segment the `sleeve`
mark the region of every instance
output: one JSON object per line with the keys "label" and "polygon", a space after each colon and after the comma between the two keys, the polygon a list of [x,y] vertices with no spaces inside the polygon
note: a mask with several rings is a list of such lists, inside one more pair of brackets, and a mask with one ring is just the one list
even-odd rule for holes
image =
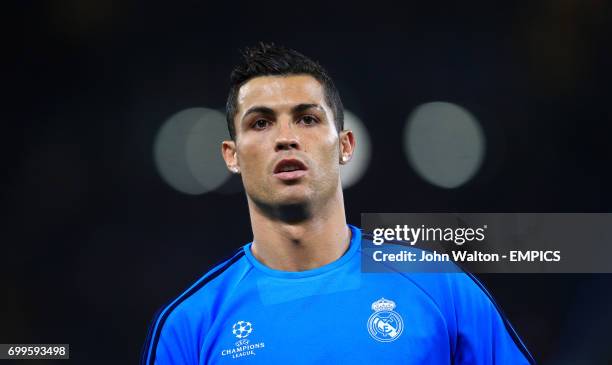
{"label": "sleeve", "polygon": [[166,313],[163,311],[154,320],[151,335],[143,351],[141,365],[168,365],[183,364],[187,365],[191,364],[198,365],[198,357],[197,342],[195,339],[193,331],[193,324],[183,311],[177,310]]}
{"label": "sleeve", "polygon": [[141,358],[141,365],[166,365],[175,364],[198,365],[201,357],[206,359],[206,354],[201,352],[204,343],[205,337],[208,332],[212,309],[211,301],[218,297],[228,295],[223,291],[220,295],[218,287],[227,288],[226,284],[215,284],[211,281],[218,277],[245,255],[242,247],[231,258],[214,267],[169,304],[160,312],[155,317],[150,327]]}
{"label": "sleeve", "polygon": [[454,301],[455,318],[457,326],[456,349],[454,355],[454,364],[460,365],[469,364],[535,364],[533,358],[510,324],[505,318],[491,296],[481,283],[474,276],[467,274],[449,274],[454,276],[454,280],[451,280],[451,289]]}

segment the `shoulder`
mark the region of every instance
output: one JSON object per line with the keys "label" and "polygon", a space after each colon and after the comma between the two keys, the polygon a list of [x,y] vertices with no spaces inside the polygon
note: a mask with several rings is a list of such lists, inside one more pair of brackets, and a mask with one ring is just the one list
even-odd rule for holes
{"label": "shoulder", "polygon": [[158,310],[151,323],[147,339],[143,348],[142,359],[143,364],[154,364],[157,353],[159,357],[160,347],[164,346],[184,348],[193,345],[193,352],[197,353],[197,337],[206,332],[206,326],[211,322],[210,318],[214,315],[213,310],[217,301],[225,296],[229,295],[228,290],[233,287],[230,282],[238,280],[243,272],[248,270],[243,248],[240,248],[229,258],[218,264],[208,271],[179,295],[172,299]]}
{"label": "shoulder", "polygon": [[467,272],[443,273],[402,274],[431,299],[445,319],[451,340],[452,351],[458,358],[469,359],[463,362],[458,360],[458,363],[473,363],[475,358],[485,359],[497,356],[501,359],[513,359],[513,363],[520,364],[526,363],[535,364],[533,357],[500,307],[482,282],[472,274]]}
{"label": "shoulder", "polygon": [[503,316],[493,297],[479,280],[472,274],[465,272],[456,272],[454,273],[401,273],[411,284],[419,288],[438,308],[444,314],[446,318],[452,318],[455,322],[460,321],[462,316],[469,316],[478,317],[492,313]]}
{"label": "shoulder", "polygon": [[474,298],[488,301],[491,299],[486,290],[474,276],[466,272],[452,260],[425,260],[425,255],[433,253],[420,248],[412,246],[408,243],[400,241],[386,241],[384,246],[374,243],[371,234],[364,232],[361,245],[362,259],[362,268],[363,272],[390,273],[396,278],[416,287],[421,293],[430,297],[438,306],[463,298]]}
{"label": "shoulder", "polygon": [[[472,274],[464,270],[453,261],[420,266],[417,262],[394,262],[378,263],[369,267],[375,272],[385,272],[391,275],[396,283],[401,281],[417,290],[425,300],[434,306],[444,319],[450,336],[453,354],[478,353],[481,359],[491,355],[493,347],[500,353],[521,359],[518,363],[525,363],[524,359],[531,363],[533,359],[500,307],[482,282]],[[385,244],[385,253],[389,253],[401,259],[403,253],[408,252],[420,257],[425,250],[396,242]],[[371,238],[365,235],[362,249],[369,258],[375,250],[380,250],[379,246],[371,245]],[[492,345],[486,349],[485,342]],[[474,342],[478,337],[482,340]],[[470,346],[470,351],[465,351]]]}

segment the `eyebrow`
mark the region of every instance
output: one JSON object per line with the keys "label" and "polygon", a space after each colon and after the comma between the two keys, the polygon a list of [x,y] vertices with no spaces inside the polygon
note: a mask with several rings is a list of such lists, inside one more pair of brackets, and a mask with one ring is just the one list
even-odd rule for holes
{"label": "eyebrow", "polygon": [[[248,109],[242,117],[243,121],[248,115],[258,113],[266,115],[274,115],[275,111],[269,107],[261,106],[255,106]],[[310,109],[313,108],[317,109],[323,112],[325,110],[318,104],[298,104],[291,109],[291,114],[298,114]]]}
{"label": "eyebrow", "polygon": [[295,114],[301,113],[309,109],[314,108],[319,110],[323,112],[324,110],[320,105],[316,104],[300,104],[292,108],[292,113]]}

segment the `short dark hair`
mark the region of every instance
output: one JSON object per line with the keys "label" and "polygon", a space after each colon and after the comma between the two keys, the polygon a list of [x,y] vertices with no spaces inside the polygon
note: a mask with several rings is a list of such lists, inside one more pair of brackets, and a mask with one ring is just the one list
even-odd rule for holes
{"label": "short dark hair", "polygon": [[343,106],[338,92],[332,80],[324,69],[318,62],[314,61],[294,50],[270,43],[260,42],[257,46],[245,48],[242,53],[244,61],[233,69],[230,78],[230,89],[226,105],[226,115],[230,137],[234,140],[236,134],[234,122],[234,118],[237,112],[237,97],[240,87],[252,78],[263,76],[278,75],[282,76],[304,74],[312,76],[322,84],[326,101],[333,113],[337,130],[341,132],[344,128],[344,117]]}

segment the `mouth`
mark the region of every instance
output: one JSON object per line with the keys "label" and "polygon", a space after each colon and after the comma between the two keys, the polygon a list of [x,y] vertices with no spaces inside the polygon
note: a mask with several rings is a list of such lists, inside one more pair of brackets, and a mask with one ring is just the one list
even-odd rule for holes
{"label": "mouth", "polygon": [[283,159],[276,164],[273,172],[274,176],[280,179],[285,181],[294,180],[298,179],[304,176],[308,170],[305,164],[299,160],[295,159]]}

